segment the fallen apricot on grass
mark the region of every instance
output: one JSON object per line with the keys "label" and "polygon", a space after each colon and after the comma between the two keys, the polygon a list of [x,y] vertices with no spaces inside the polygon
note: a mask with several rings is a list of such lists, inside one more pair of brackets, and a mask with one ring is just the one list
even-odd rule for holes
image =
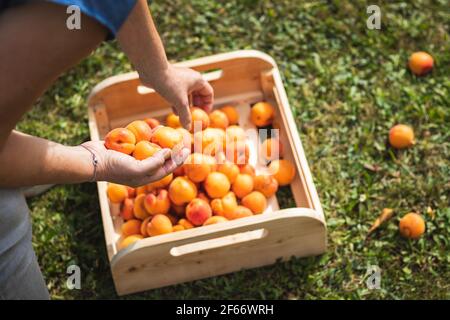
{"label": "fallen apricot on grass", "polygon": [[425,222],[422,216],[419,214],[412,212],[407,214],[400,219],[399,226],[399,230],[401,235],[406,238],[412,239],[416,239],[420,238],[425,231]]}
{"label": "fallen apricot on grass", "polygon": [[411,127],[406,125],[400,124],[398,124],[391,128],[389,132],[389,142],[393,148],[401,149],[409,147],[415,144],[414,132],[413,131]]}

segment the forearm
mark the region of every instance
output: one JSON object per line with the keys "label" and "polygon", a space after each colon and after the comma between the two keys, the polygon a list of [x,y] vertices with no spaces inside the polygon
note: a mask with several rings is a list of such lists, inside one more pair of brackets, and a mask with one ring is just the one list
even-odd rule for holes
{"label": "forearm", "polygon": [[0,150],[0,187],[19,187],[55,183],[78,183],[88,181],[92,178],[93,170],[92,158],[90,153],[82,147],[74,147],[66,146],[53,142],[14,131],[9,136],[5,144]]}
{"label": "forearm", "polygon": [[118,42],[138,72],[142,81],[150,83],[157,81],[159,77],[163,77],[169,65],[163,45],[152,18],[146,0],[138,0],[135,6],[119,31],[117,35]]}

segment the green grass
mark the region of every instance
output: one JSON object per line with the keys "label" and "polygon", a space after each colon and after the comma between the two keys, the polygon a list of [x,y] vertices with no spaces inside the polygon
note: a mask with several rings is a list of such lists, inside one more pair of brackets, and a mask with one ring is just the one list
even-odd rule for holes
{"label": "green grass", "polygon": [[[447,1],[378,1],[382,11],[382,30],[366,29],[366,3],[359,1],[275,1],[189,1],[175,0],[170,2],[153,0],[151,6],[170,59],[176,61],[234,50],[250,48],[265,51],[275,58],[283,75],[292,109],[327,219],[329,248],[325,254],[316,258],[296,259],[275,265],[127,296],[127,298],[202,298],[377,299],[421,299],[450,298],[450,182],[450,72],[449,14]],[[33,219],[35,248],[53,299],[116,298],[106,254],[95,184],[57,186],[45,194],[29,201]],[[88,139],[86,99],[93,86],[107,76],[131,70],[129,62],[114,42],[104,44],[82,63],[61,77],[17,127],[23,131],[68,144],[77,144]],[[435,211],[435,219],[425,214],[427,229],[425,236],[416,242],[400,238],[397,228],[399,217],[410,210],[425,213],[427,206]],[[396,152],[386,144],[388,129],[398,121],[414,126],[418,143],[412,149]],[[435,57],[436,67],[432,74],[422,78],[413,77],[405,67],[409,53],[420,50],[428,51]],[[369,239],[365,238],[368,228],[384,207],[394,208],[396,215]],[[65,285],[66,269],[73,262],[82,268],[82,290],[68,290]],[[367,290],[364,279],[367,265],[377,264],[382,270],[381,290]],[[379,166],[377,173],[366,169],[367,164]]]}

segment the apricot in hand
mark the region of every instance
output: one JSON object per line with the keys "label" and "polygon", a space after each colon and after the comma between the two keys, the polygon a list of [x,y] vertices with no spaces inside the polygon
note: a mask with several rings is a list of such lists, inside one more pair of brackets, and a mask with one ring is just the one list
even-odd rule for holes
{"label": "apricot in hand", "polygon": [[150,127],[145,121],[141,120],[137,120],[130,123],[130,124],[126,126],[126,129],[130,130],[134,135],[136,139],[136,142],[145,141],[149,141],[151,137],[152,133],[152,129]]}
{"label": "apricot in hand", "polygon": [[105,138],[105,146],[106,148],[127,154],[131,154],[135,148],[136,138],[133,133],[129,130],[125,128],[115,128],[108,133]]}
{"label": "apricot in hand", "polygon": [[162,148],[167,148],[172,149],[177,145],[183,141],[183,137],[180,133],[180,132],[173,128],[169,127],[160,127],[155,130],[152,137],[150,141],[158,145]]}

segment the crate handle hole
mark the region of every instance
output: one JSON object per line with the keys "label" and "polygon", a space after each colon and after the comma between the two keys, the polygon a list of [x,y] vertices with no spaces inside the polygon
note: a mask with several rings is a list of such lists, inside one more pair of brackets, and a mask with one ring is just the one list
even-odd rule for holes
{"label": "crate handle hole", "polygon": [[218,80],[223,77],[223,70],[221,69],[212,69],[208,70],[201,72],[202,76],[206,81],[211,82]]}
{"label": "crate handle hole", "polygon": [[232,245],[247,242],[259,240],[265,238],[269,233],[267,229],[264,228],[256,230],[243,232],[212,239],[206,240],[174,247],[170,250],[170,254],[175,257],[193,253]]}

